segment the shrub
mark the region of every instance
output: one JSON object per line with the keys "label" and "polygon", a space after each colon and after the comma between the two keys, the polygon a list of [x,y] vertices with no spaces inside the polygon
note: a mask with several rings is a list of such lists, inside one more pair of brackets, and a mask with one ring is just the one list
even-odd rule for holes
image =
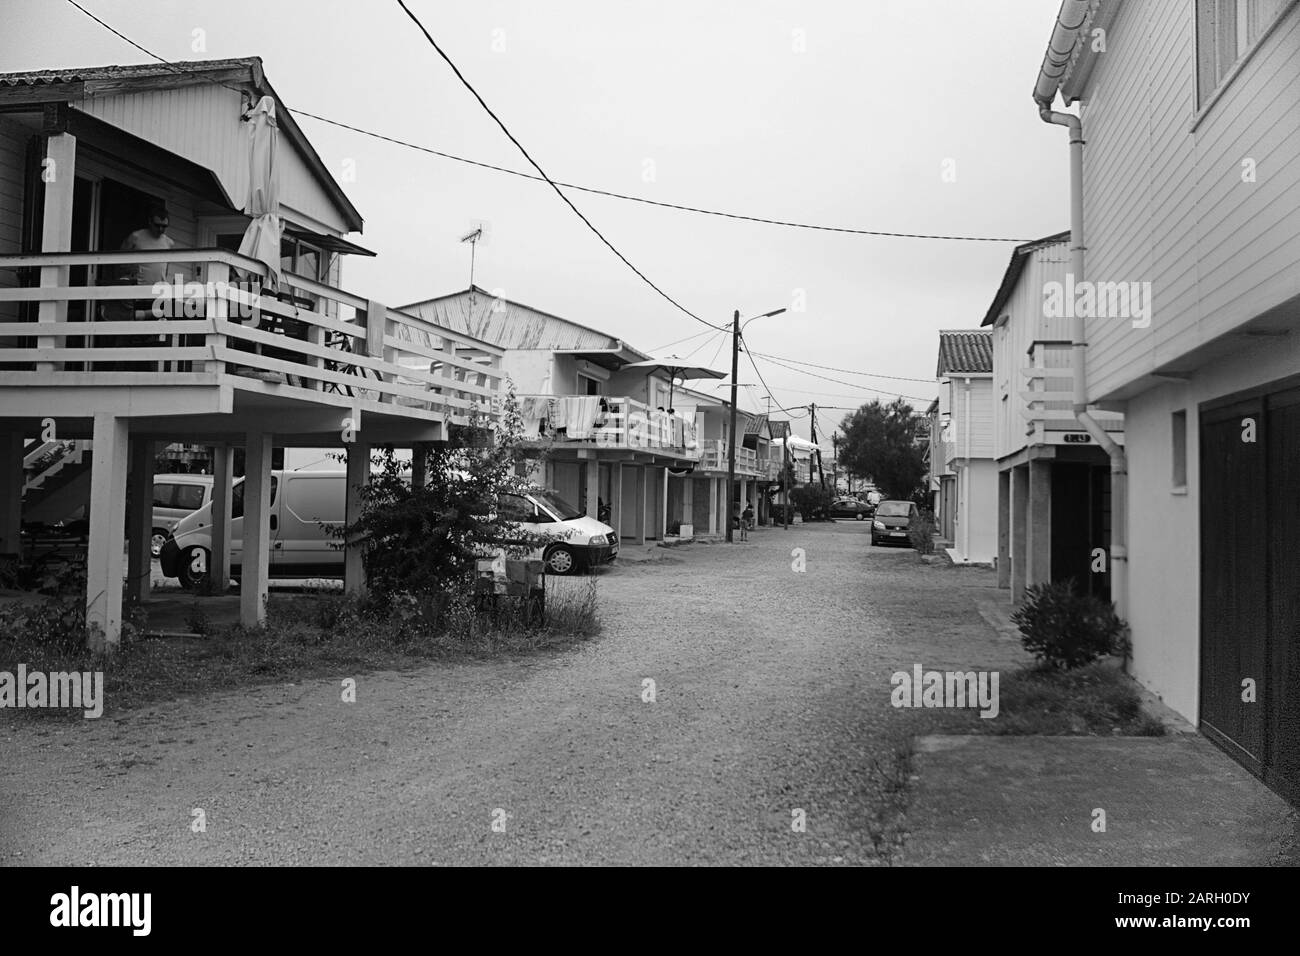
{"label": "shrub", "polygon": [[1062,670],[1084,666],[1104,656],[1117,653],[1128,655],[1127,625],[1116,613],[1113,605],[1094,596],[1078,594],[1073,581],[1035,585],[1027,587],[1025,602],[1011,616],[1022,635],[1022,645],[1045,667]]}
{"label": "shrub", "polygon": [[795,487],[790,492],[790,498],[794,509],[801,513],[805,521],[824,520],[828,518],[833,499],[830,489],[811,484]]}
{"label": "shrub", "polygon": [[37,603],[14,603],[0,607],[0,640],[7,639],[62,653],[75,653],[85,649],[87,637],[84,605],[75,600],[64,601],[54,597]]}
{"label": "shrub", "polygon": [[924,555],[932,554],[934,550],[934,535],[937,530],[937,523],[932,512],[923,510],[919,512],[910,519],[908,530],[910,543],[915,550]]}

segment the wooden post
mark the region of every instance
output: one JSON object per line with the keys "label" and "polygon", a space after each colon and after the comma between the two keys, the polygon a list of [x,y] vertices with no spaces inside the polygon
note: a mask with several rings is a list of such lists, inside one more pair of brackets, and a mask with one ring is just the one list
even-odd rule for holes
{"label": "wooden post", "polygon": [[240,599],[240,623],[247,628],[260,627],[265,621],[268,590],[270,549],[272,536],[270,527],[271,509],[271,472],[273,435],[262,432],[249,432],[246,439]]}
{"label": "wooden post", "polygon": [[113,654],[120,645],[122,616],[123,552],[128,445],[128,419],[108,414],[95,414],[93,420],[94,457],[92,465],[87,568],[86,621],[91,651]]}
{"label": "wooden post", "polygon": [[427,457],[429,449],[429,442],[415,442],[412,446],[412,471],[411,486],[413,490],[424,487],[428,483],[427,470]]}
{"label": "wooden post", "polygon": [[[1031,461],[1029,465],[1028,482],[1028,518],[1026,525],[1028,539],[1026,569],[1026,583],[1030,585],[1048,582],[1051,578],[1051,529],[1050,525],[1052,464],[1047,461]],[[961,520],[968,521],[969,516],[963,516]]]}
{"label": "wooden post", "polygon": [[599,511],[599,460],[594,457],[585,461],[586,483],[586,495],[585,508],[587,516],[597,518]]}
{"label": "wooden post", "polygon": [[0,432],[0,555],[10,554],[17,555],[21,553],[21,538],[22,495],[24,480],[24,434],[18,431]]}
{"label": "wooden post", "polygon": [[611,523],[616,533],[621,539],[623,535],[623,462],[616,461],[611,464]]}
{"label": "wooden post", "polygon": [[1011,554],[1011,585],[1013,602],[1019,604],[1022,599],[1027,582],[1026,572],[1027,566],[1028,540],[1027,536],[1029,475],[1027,465],[1013,467],[1011,482],[1011,503],[1012,525]]}
{"label": "wooden post", "polygon": [[683,479],[682,496],[682,511],[680,520],[682,525],[693,525],[694,521],[693,508],[694,487],[695,481],[692,477],[687,476]]}
{"label": "wooden post", "polygon": [[719,533],[718,512],[719,499],[718,484],[718,478],[708,478],[709,490],[709,533],[715,535]]}
{"label": "wooden post", "polygon": [[[66,131],[49,134],[46,144],[46,154],[41,173],[44,184],[44,197],[41,252],[65,252],[70,251],[75,177],[76,138]],[[66,322],[68,309],[67,299],[40,302],[38,306],[38,323]],[[40,285],[44,289],[68,285],[69,269],[64,266],[47,266],[41,268]],[[37,348],[48,349],[64,345],[65,336],[38,335]],[[54,362],[37,362],[36,371],[54,371]]]}
{"label": "wooden post", "polygon": [[214,594],[223,594],[227,589],[231,576],[231,524],[234,457],[230,446],[224,443],[214,446],[211,541],[212,551],[210,570],[210,579]]}
{"label": "wooden post", "polygon": [[[371,446],[359,440],[349,443],[347,450],[345,525],[350,526],[358,520],[362,506],[360,488],[369,482]],[[349,547],[345,550],[344,571],[344,593],[364,598],[367,590],[361,551],[359,547]]]}
{"label": "wooden post", "polygon": [[129,604],[137,605],[143,602],[150,593],[152,560],[151,547],[154,458],[154,441],[140,437],[129,441],[130,472],[128,485],[130,498],[128,510],[131,516],[131,525],[127,530],[128,555],[127,580],[127,599]]}
{"label": "wooden post", "polygon": [[[210,262],[206,275],[207,288],[215,292],[220,284],[228,284],[230,279],[230,267],[224,262]],[[206,316],[210,321],[225,320],[230,315],[228,299],[218,295],[211,295],[205,299]],[[216,331],[214,326],[214,330],[205,336],[205,346],[213,352],[214,358],[206,362],[206,371],[212,373],[221,372],[223,364],[215,359],[215,349],[229,344],[223,333]],[[248,321],[254,330],[257,326],[257,316]]]}
{"label": "wooden post", "polygon": [[639,545],[644,545],[646,541],[647,473],[647,465],[636,465],[636,492],[635,496],[636,504],[635,538]]}
{"label": "wooden post", "polygon": [[997,525],[998,529],[997,548],[997,586],[1004,589],[1010,587],[1011,578],[1010,543],[1011,499],[1011,470],[1001,470],[998,475],[998,502]]}

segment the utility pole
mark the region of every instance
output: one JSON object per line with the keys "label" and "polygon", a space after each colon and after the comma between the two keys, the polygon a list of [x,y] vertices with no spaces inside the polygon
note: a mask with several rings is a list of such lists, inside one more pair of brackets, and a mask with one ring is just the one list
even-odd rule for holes
{"label": "utility pole", "polygon": [[[810,403],[810,440],[815,445],[817,444],[816,425],[816,407],[815,403]],[[809,465],[809,475],[808,480],[810,486],[814,481],[814,454],[810,452]]]}
{"label": "utility pole", "polygon": [[791,504],[789,490],[790,467],[789,440],[791,433],[790,423],[787,421],[784,433],[783,446],[782,478],[783,498],[783,518],[785,531],[789,529]]}
{"label": "utility pole", "polygon": [[728,470],[726,508],[725,513],[726,527],[725,542],[733,543],[733,523],[732,519],[735,476],[736,439],[737,417],[738,353],[740,329],[739,310],[735,310],[733,320],[733,332],[730,397],[731,405],[728,456]]}

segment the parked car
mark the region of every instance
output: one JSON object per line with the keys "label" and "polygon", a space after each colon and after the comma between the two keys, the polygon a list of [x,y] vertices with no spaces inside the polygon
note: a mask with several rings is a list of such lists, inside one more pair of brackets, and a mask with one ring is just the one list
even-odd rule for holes
{"label": "parked car", "polygon": [[548,573],[565,575],[613,561],[618,556],[619,537],[613,528],[575,508],[553,491],[537,489],[520,494],[502,494],[498,501],[498,515],[518,526],[525,535],[549,535],[554,541],[541,547],[534,555],[544,561]]}
{"label": "parked car", "polygon": [[208,503],[211,499],[213,476],[199,474],[176,473],[155,475],[153,488],[151,552],[157,558],[168,537],[173,531],[179,520]]}
{"label": "parked car", "polygon": [[836,499],[832,504],[829,515],[833,518],[842,518],[858,520],[865,520],[871,517],[873,512],[871,506],[857,499],[848,497]]}
{"label": "parked car", "polygon": [[913,501],[886,500],[880,502],[876,508],[872,526],[872,544],[896,543],[910,544],[908,530],[911,519],[920,513],[918,507]]}
{"label": "parked car", "polygon": [[[345,521],[346,472],[329,470],[279,471],[272,472],[269,517],[271,537],[269,575],[276,578],[342,577],[345,556],[332,532]],[[556,542],[537,548],[531,556],[546,562],[549,573],[562,574],[612,560],[618,552],[618,539],[612,528],[580,513],[552,492],[539,490],[522,495],[504,496],[497,509],[504,515],[517,515],[525,533],[552,535]],[[177,578],[184,588],[194,588],[207,579],[206,569],[211,567],[211,502],[180,520],[159,554],[164,575]],[[238,479],[232,491],[231,577],[241,577],[244,479]]]}

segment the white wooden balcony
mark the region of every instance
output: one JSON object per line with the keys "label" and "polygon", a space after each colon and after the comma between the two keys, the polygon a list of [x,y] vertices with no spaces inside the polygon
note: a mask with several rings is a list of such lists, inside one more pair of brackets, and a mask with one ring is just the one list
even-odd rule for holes
{"label": "white wooden balcony", "polygon": [[[698,468],[703,471],[717,471],[725,473],[728,469],[728,453],[729,443],[720,439],[709,439],[704,442]],[[735,467],[735,474],[747,477],[766,477],[766,468],[761,465],[757,451],[741,446],[736,448]]]}
{"label": "white wooden balcony", "polygon": [[[1079,436],[1087,434],[1073,413],[1073,396],[1074,374],[1072,366],[1072,345],[1064,340],[1034,341],[1027,351],[1030,365],[1021,369],[1021,378],[1026,387],[1019,391],[1022,417],[1026,420],[1026,433],[1031,444],[1069,444],[1072,438],[1083,441]],[[1124,425],[1123,414],[1094,410],[1093,418],[1122,444]]]}
{"label": "white wooden balcony", "polygon": [[625,396],[564,396],[531,394],[517,396],[524,423],[526,441],[536,444],[547,444],[552,450],[575,449],[603,449],[646,454],[652,457],[692,462],[699,460],[701,451],[694,421],[679,415],[661,411]]}
{"label": "white wooden balcony", "polygon": [[[336,288],[284,273],[278,297],[259,292],[268,271],[265,264],[221,249],[132,252],[58,253],[0,256],[0,298],[0,394],[4,394],[3,416],[84,418],[92,415],[92,389],[131,390],[129,408],[116,398],[111,402],[133,418],[185,416],[184,437],[241,433],[256,425],[303,444],[340,429],[343,417],[358,421],[369,442],[440,439],[447,425],[466,423],[477,414],[488,414],[499,389],[501,349]],[[103,276],[116,267],[128,272],[142,262],[162,264],[188,281],[165,287],[115,284],[69,284],[70,274]],[[39,285],[13,286],[36,278]]]}

